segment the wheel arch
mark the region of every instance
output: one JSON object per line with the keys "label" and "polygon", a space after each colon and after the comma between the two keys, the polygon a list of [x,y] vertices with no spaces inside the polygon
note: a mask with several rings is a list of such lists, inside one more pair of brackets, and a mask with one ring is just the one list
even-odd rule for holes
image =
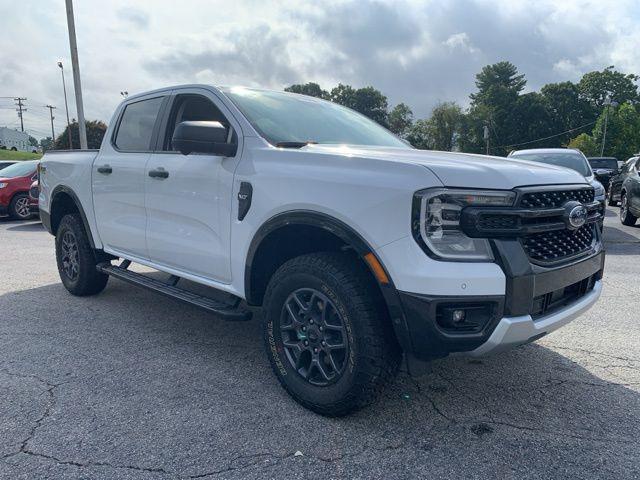
{"label": "wheel arch", "polygon": [[[246,257],[244,283],[245,297],[249,305],[261,305],[268,282],[279,266],[288,260],[302,254],[331,250],[351,250],[367,267],[384,300],[398,340],[405,351],[409,344],[406,323],[399,295],[388,272],[374,250],[362,236],[351,227],[335,217],[322,213],[304,210],[296,210],[278,214],[266,221],[257,231],[252,240]],[[386,277],[386,282],[379,280]]]}
{"label": "wheel arch", "polygon": [[78,213],[80,216],[92,249],[95,249],[95,245],[90,227],[85,213],[81,203],[75,192],[69,187],[65,185],[58,185],[52,190],[49,217],[46,227],[52,235],[56,234],[60,222],[65,215],[71,213]]}

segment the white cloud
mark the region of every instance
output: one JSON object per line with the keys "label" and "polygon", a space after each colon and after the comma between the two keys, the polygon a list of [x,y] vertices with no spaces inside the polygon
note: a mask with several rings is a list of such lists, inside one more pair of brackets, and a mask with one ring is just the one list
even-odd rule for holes
{"label": "white cloud", "polygon": [[[418,116],[426,115],[438,100],[455,100],[465,105],[474,88],[474,75],[486,64],[509,59],[527,76],[529,89],[536,89],[548,82],[579,79],[584,72],[614,64],[627,73],[640,73],[640,11],[635,0],[604,1],[600,0],[542,0],[538,2],[506,0],[385,0],[262,0],[184,0],[178,4],[168,0],[111,1],[76,0],[75,9],[86,116],[108,121],[124,89],[133,92],[184,82],[235,83],[280,88],[292,82],[317,81],[327,89],[339,82],[360,86],[373,85],[388,95],[391,103],[406,102]],[[38,138],[50,131],[46,103],[57,105],[56,129],[60,132],[64,125],[64,104],[57,60],[62,58],[66,65],[71,114],[75,118],[64,2],[23,1],[19,10],[13,0],[0,0],[3,15],[2,46],[0,50],[0,95],[28,97],[25,124]],[[16,125],[18,120],[9,100],[0,100],[0,125]]]}

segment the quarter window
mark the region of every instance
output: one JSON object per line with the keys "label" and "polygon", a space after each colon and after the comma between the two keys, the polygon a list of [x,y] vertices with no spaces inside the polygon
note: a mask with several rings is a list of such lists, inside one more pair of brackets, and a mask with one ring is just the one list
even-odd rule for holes
{"label": "quarter window", "polygon": [[132,103],[126,106],[121,118],[115,141],[115,145],[118,149],[128,151],[147,151],[151,150],[151,142],[154,126],[164,97],[159,97]]}

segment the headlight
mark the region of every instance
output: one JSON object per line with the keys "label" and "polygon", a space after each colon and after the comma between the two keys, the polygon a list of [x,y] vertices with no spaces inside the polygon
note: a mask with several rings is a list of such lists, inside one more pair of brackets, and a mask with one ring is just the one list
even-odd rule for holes
{"label": "headlight", "polygon": [[504,207],[513,205],[515,198],[515,193],[510,191],[473,190],[451,189],[438,188],[416,192],[414,199],[413,225],[414,235],[420,244],[428,249],[428,253],[444,260],[465,261],[491,261],[493,257],[488,240],[471,238],[464,234],[460,227],[460,220],[462,209],[467,206],[485,206]]}
{"label": "headlight", "polygon": [[605,190],[602,184],[600,184],[594,186],[594,195],[597,197],[605,194]]}
{"label": "headlight", "polygon": [[0,182],[0,189],[4,188],[9,184],[5,183]]}

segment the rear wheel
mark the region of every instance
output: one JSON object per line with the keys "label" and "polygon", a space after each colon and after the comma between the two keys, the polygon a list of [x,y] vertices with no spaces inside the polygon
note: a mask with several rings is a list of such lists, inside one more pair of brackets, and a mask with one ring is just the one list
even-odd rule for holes
{"label": "rear wheel", "polygon": [[24,220],[29,219],[32,215],[29,209],[29,198],[27,193],[17,193],[12,199],[10,203],[9,210],[9,215],[14,219],[20,220]]}
{"label": "rear wheel", "polygon": [[396,373],[400,358],[400,350],[395,340],[383,300],[365,267],[348,254],[327,252],[300,256],[287,262],[279,268],[272,278],[266,291],[263,329],[266,347],[273,369],[281,384],[292,397],[307,408],[326,416],[342,416],[372,403],[385,385]]}
{"label": "rear wheel", "polygon": [[92,249],[81,219],[78,214],[68,214],[62,218],[56,233],[56,259],[60,277],[66,289],[74,295],[85,296],[97,294],[105,288],[109,277],[105,274],[99,272],[96,268],[98,261],[96,252]]}
{"label": "rear wheel", "polygon": [[626,193],[623,193],[621,197],[620,216],[621,223],[628,226],[632,226],[637,222],[637,217],[630,213],[629,206],[628,197]]}

